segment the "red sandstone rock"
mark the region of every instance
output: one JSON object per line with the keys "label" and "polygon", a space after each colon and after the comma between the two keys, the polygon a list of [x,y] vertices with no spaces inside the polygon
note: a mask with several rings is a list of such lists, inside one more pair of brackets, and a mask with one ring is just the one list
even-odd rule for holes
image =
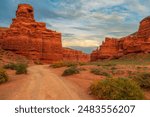
{"label": "red sandstone rock", "polygon": [[3,39],[3,37],[5,33],[8,29],[9,28],[4,28],[0,27],[0,46],[1,46]]}
{"label": "red sandstone rock", "polygon": [[120,38],[121,39],[110,38],[106,38],[105,40],[99,48],[91,53],[91,61],[94,61],[100,59],[105,59],[118,58],[126,54],[133,53],[142,53],[140,52],[146,53],[150,52],[150,17],[146,17],[140,22],[139,31],[126,37]]}
{"label": "red sandstone rock", "polygon": [[20,54],[26,56],[30,59],[36,60],[37,59],[42,60],[45,62],[61,60],[62,59],[61,48],[62,50],[61,38],[61,34],[54,31],[53,31],[46,29],[46,24],[44,23],[39,22],[35,22],[34,17],[34,12],[32,6],[26,4],[22,4],[18,6],[18,9],[16,13],[16,17],[13,21],[9,29],[8,29],[3,37],[3,41],[2,46],[3,49],[13,51],[18,54]]}
{"label": "red sandstone rock", "polygon": [[76,61],[85,62],[89,62],[90,60],[90,55],[86,54],[81,51],[75,50],[68,48],[64,48],[63,51],[63,60],[66,61]]}
{"label": "red sandstone rock", "polygon": [[[2,29],[0,29],[0,44],[3,50],[9,50],[14,52],[17,54],[23,55],[29,58],[29,59],[38,60],[42,60],[42,61],[47,63],[64,60],[81,61],[86,61],[90,59],[87,56],[87,55],[77,51],[73,51],[67,54],[64,50],[62,46],[61,37],[61,33],[59,33],[55,31],[50,30],[46,28],[46,24],[42,22],[36,22],[34,18],[34,12],[33,7],[27,4],[20,4],[16,12],[16,18],[14,18],[10,28]],[[71,57],[66,57],[69,56]],[[78,60],[77,58],[78,55]]]}

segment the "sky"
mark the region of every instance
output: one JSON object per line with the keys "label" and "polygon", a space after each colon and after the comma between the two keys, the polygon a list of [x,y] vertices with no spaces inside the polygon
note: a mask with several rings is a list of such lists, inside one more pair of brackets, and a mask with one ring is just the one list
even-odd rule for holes
{"label": "sky", "polygon": [[34,8],[35,16],[36,21],[45,22],[48,28],[62,33],[63,46],[67,47],[72,46],[79,46],[83,48],[88,48],[95,47],[99,46],[106,37],[115,37],[117,38],[125,36],[135,32],[138,30],[139,22],[145,17],[150,16],[150,0],[0,0],[0,27],[8,27],[11,23],[13,18],[15,18],[15,14],[18,4],[23,3],[31,4]]}

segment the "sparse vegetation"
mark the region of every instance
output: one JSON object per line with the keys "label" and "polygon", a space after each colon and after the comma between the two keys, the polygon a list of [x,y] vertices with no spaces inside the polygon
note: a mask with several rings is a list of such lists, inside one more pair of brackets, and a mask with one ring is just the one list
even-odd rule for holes
{"label": "sparse vegetation", "polygon": [[116,66],[116,63],[104,63],[106,64],[102,64],[102,66],[112,67]]}
{"label": "sparse vegetation", "polygon": [[3,66],[4,69],[7,69],[16,70],[16,64],[11,62],[12,63],[9,63]]}
{"label": "sparse vegetation", "polygon": [[87,65],[89,63],[82,62],[77,63],[81,66]]}
{"label": "sparse vegetation", "polygon": [[132,77],[134,81],[136,81],[139,85],[140,87],[146,89],[150,89],[150,73],[138,73]]}
{"label": "sparse vegetation", "polygon": [[25,64],[17,64],[16,67],[16,74],[27,74],[27,65]]}
{"label": "sparse vegetation", "polygon": [[71,62],[59,61],[61,62],[57,62],[50,65],[50,67],[55,68],[68,67],[77,66],[79,64],[75,62]]}
{"label": "sparse vegetation", "polygon": [[80,73],[80,70],[76,67],[71,67],[67,69],[63,72],[62,76],[67,76]]}
{"label": "sparse vegetation", "polygon": [[94,69],[91,69],[91,73],[95,74],[96,75],[100,75],[105,76],[110,78],[111,76],[112,75],[106,72],[101,69],[96,68],[92,68]]}
{"label": "sparse vegetation", "polygon": [[50,67],[55,68],[65,67],[65,66],[64,62],[56,62],[58,63],[54,63],[50,65]]}
{"label": "sparse vegetation", "polygon": [[90,64],[100,66],[106,66],[104,65],[108,66],[123,65],[146,65],[150,63],[150,54],[145,54],[139,53],[141,54],[134,53],[133,54],[129,54],[122,57],[118,59],[106,60],[100,60],[96,62],[93,62]]}
{"label": "sparse vegetation", "polygon": [[115,70],[117,70],[117,67],[114,66],[110,68],[112,71]]}
{"label": "sparse vegetation", "polygon": [[8,81],[8,76],[5,70],[4,69],[0,69],[0,83],[4,83],[4,82]]}
{"label": "sparse vegetation", "polygon": [[129,79],[125,78],[111,78],[109,79],[104,79],[100,81],[98,81],[92,84],[90,87],[91,94],[92,94],[99,98],[100,99],[118,100],[137,100],[144,99],[144,96],[142,91],[138,85],[133,81]]}
{"label": "sparse vegetation", "polygon": [[26,74],[27,72],[27,64],[23,63],[9,63],[3,66],[3,68],[7,69],[16,70],[16,74]]}
{"label": "sparse vegetation", "polygon": [[73,62],[66,62],[66,66],[69,67],[76,67],[78,64],[79,63]]}
{"label": "sparse vegetation", "polygon": [[54,63],[50,65],[50,67],[55,68],[67,67],[71,67],[76,66],[74,67],[79,66],[83,66],[88,64],[89,63],[82,62],[78,62],[64,61],[61,61]]}

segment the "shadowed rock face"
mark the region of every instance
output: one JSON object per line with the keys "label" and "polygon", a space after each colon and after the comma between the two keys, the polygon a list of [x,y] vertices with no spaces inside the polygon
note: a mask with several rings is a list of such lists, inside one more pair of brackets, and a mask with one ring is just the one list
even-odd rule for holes
{"label": "shadowed rock face", "polygon": [[[57,61],[67,60],[67,57],[63,55],[67,53],[64,53],[61,40],[61,33],[54,31],[51,30],[46,28],[46,24],[42,22],[36,22],[34,18],[34,12],[33,7],[27,4],[20,4],[16,12],[16,18],[14,18],[11,25],[10,24],[10,28],[5,28],[0,29],[0,42],[1,48],[5,50],[9,50],[21,55],[25,56],[30,59],[35,60],[40,60],[46,63],[49,63]],[[69,56],[74,56],[74,51],[72,50],[69,54],[71,55]],[[80,57],[82,58],[83,53],[79,53]],[[90,60],[88,59],[84,59],[84,61]],[[76,60],[76,58],[73,59]]]}
{"label": "shadowed rock face", "polygon": [[124,55],[131,53],[149,53],[150,51],[150,17],[145,17],[140,23],[139,30],[136,32],[128,36],[122,38],[116,39],[118,38],[109,38],[107,37],[100,47],[95,50],[91,53],[91,61],[95,61],[99,59],[107,59],[118,58]]}

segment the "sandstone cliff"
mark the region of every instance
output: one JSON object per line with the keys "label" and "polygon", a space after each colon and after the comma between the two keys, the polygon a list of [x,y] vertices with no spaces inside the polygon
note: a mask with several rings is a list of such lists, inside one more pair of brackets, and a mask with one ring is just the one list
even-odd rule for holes
{"label": "sandstone cliff", "polygon": [[140,25],[138,31],[128,36],[122,38],[116,39],[118,38],[109,38],[107,37],[100,47],[95,50],[91,53],[91,61],[95,61],[99,59],[107,59],[118,58],[124,55],[131,53],[149,53],[150,51],[150,17],[145,17],[140,23]]}
{"label": "sandstone cliff", "polygon": [[63,51],[63,60],[66,61],[75,61],[86,62],[90,61],[90,55],[86,54],[81,51],[75,50],[68,48],[64,48]]}

